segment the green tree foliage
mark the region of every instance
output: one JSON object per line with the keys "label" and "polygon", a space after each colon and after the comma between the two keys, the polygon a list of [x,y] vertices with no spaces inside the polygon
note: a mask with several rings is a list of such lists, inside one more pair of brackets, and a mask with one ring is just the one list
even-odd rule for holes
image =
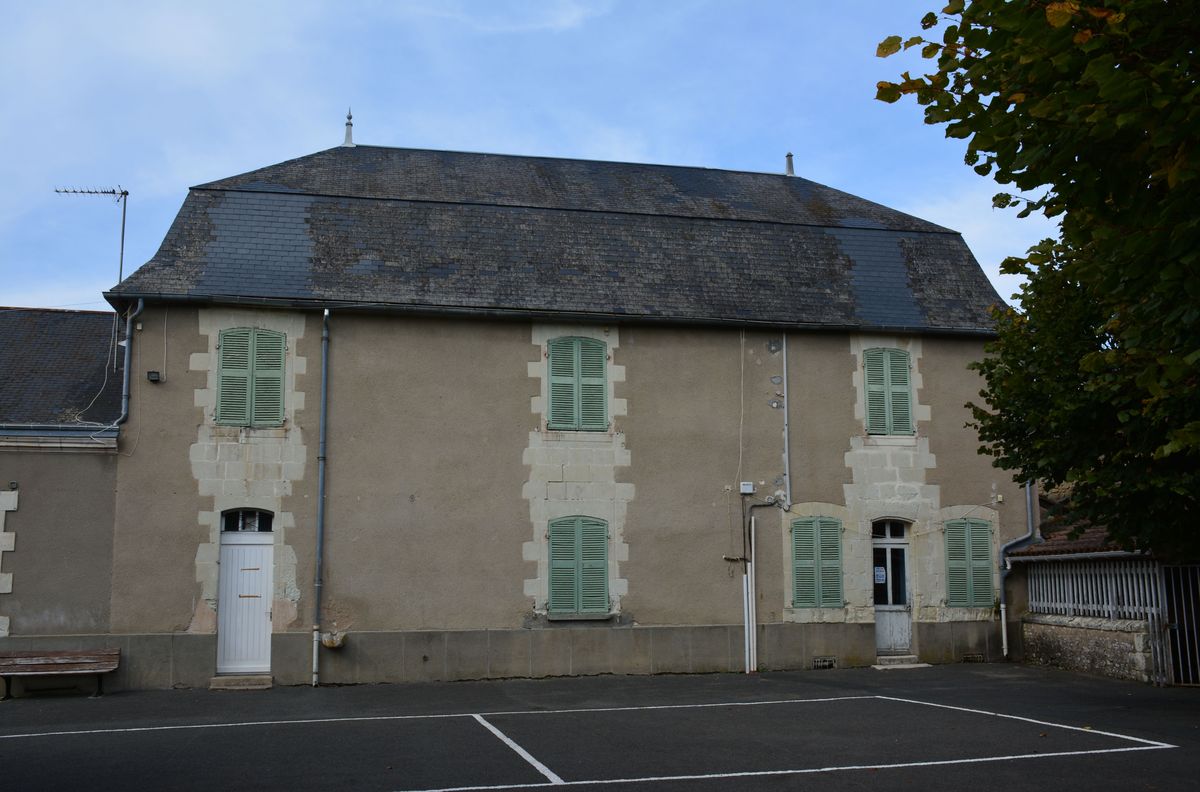
{"label": "green tree foliage", "polygon": [[984,376],[986,406],[971,405],[984,448],[1018,480],[1037,479],[1044,487],[1070,483],[1074,516],[1104,527],[1123,545],[1167,555],[1200,557],[1200,193],[1200,83],[1200,5],[1194,0],[1097,0],[1074,2],[958,0],[920,20],[924,35],[888,38],[878,46],[881,58],[914,47],[937,67],[926,74],[878,84],[877,98],[890,103],[910,94],[924,109],[927,124],[944,124],[946,136],[967,140],[966,163],[1012,189],[995,197],[996,207],[1018,207],[1021,217],[1037,211],[1061,221],[1061,235],[1003,263],[1003,271],[1026,275],[1020,310],[996,308],[998,338],[977,368]]}

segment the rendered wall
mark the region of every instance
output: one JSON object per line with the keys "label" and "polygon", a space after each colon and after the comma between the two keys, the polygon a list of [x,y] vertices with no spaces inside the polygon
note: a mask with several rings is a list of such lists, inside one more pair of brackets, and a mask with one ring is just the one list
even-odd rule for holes
{"label": "rendered wall", "polygon": [[[0,449],[0,500],[9,500],[14,508],[0,515],[0,620],[7,619],[7,629],[0,629],[0,635],[53,635],[105,632],[109,629],[113,513],[116,458],[112,452],[44,451],[20,449]],[[9,482],[16,482],[19,488],[9,491]]]}
{"label": "rendered wall", "polygon": [[[783,421],[786,408],[791,427],[793,512],[756,511],[761,668],[803,668],[828,655],[845,667],[874,661],[873,607],[870,598],[870,521],[887,515],[915,520],[925,538],[912,544],[913,590],[919,594],[913,646],[925,660],[956,661],[967,655],[999,656],[999,627],[989,609],[945,609],[941,521],[966,514],[994,521],[996,545],[1024,530],[1020,491],[976,452],[963,405],[979,388],[965,366],[982,344],[943,338],[882,339],[838,333],[789,334],[789,405],[784,405],[782,337],[779,333],[628,325],[605,327],[377,316],[332,312],[331,329],[324,629],[347,633],[345,648],[321,651],[326,682],[617,672],[737,670],[741,667],[741,571],[742,539],[739,481],[754,481],[757,499],[784,494]],[[133,657],[116,684],[191,684],[212,669],[220,511],[240,505],[268,508],[278,515],[273,672],[282,681],[306,681],[312,617],[321,318],[313,313],[157,306],[146,309],[134,342],[132,417],[122,433],[116,483],[110,628],[135,651],[166,658],[185,674],[147,677]],[[212,424],[216,337],[222,327],[266,324],[288,332],[287,418],[279,430],[238,430]],[[615,617],[585,624],[545,619],[543,529],[547,515],[603,510],[614,531],[610,554]],[[545,426],[545,339],[560,333],[591,334],[608,342],[612,427],[608,433],[550,433]],[[899,444],[872,443],[863,430],[858,355],[871,343],[907,343],[914,356],[918,435]],[[817,513],[839,516],[853,535],[844,554],[848,609],[791,609],[790,520]],[[144,379],[150,368],[163,374],[156,386]]]}

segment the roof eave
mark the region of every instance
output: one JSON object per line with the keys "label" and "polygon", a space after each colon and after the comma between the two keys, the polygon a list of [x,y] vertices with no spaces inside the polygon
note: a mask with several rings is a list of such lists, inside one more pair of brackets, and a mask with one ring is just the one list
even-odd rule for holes
{"label": "roof eave", "polygon": [[988,339],[996,337],[995,330],[979,328],[838,323],[807,324],[802,322],[729,317],[678,316],[528,309],[353,301],[261,296],[209,294],[181,294],[146,292],[122,292],[108,291],[103,296],[118,312],[139,298],[151,302],[161,302],[285,308],[295,310],[322,310],[403,315],[545,321],[624,323],[738,327],[825,332],[890,333],[912,335],[936,335],[970,337]]}

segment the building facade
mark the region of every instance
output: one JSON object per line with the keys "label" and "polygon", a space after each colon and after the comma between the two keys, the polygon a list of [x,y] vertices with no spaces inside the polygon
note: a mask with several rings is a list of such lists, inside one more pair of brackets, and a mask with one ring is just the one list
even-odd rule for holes
{"label": "building facade", "polygon": [[[158,255],[107,295],[130,329],[132,389],[114,460],[111,511],[86,522],[111,543],[93,573],[110,581],[104,620],[63,629],[14,612],[6,645],[48,646],[70,640],[125,648],[120,684],[142,687],[205,684],[220,675],[271,675],[279,683],[339,683],[579,674],[725,671],[867,665],[890,653],[939,662],[1000,657],[998,547],[1026,531],[1019,490],[978,451],[966,404],[981,388],[968,363],[981,357],[996,296],[958,234],[796,177],[683,168],[345,146],[192,189]],[[55,564],[56,550],[19,562],[34,570]],[[25,495],[10,524],[24,520]]]}

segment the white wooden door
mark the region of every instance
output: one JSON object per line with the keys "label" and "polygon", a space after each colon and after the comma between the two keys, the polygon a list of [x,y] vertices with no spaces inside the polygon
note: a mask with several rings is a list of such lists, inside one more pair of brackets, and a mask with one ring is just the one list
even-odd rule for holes
{"label": "white wooden door", "polygon": [[911,648],[911,608],[907,586],[907,545],[876,540],[873,549],[873,572],[877,653],[881,655],[895,655],[908,654]]}
{"label": "white wooden door", "polygon": [[272,584],[273,580],[273,534],[266,532],[223,532],[221,537],[218,611],[217,674],[270,673]]}

